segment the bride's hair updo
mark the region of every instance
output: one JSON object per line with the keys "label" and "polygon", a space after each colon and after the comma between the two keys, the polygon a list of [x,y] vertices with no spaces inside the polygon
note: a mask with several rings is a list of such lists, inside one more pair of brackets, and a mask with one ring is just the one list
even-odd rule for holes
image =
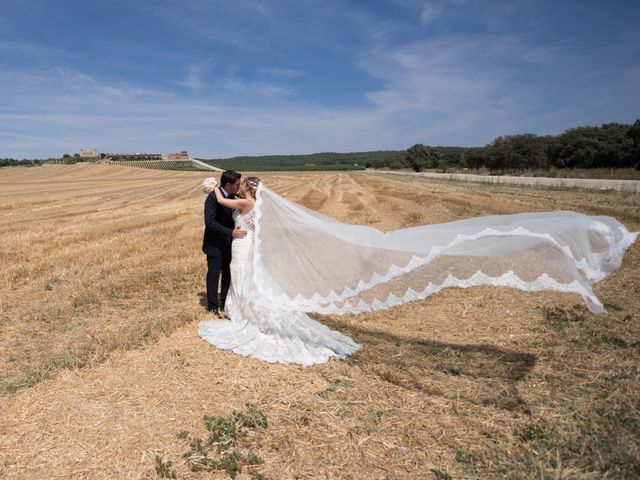
{"label": "bride's hair updo", "polygon": [[248,191],[252,198],[256,199],[256,192],[258,187],[261,182],[260,178],[258,177],[252,176],[254,177],[246,177],[244,181],[244,182],[247,187]]}

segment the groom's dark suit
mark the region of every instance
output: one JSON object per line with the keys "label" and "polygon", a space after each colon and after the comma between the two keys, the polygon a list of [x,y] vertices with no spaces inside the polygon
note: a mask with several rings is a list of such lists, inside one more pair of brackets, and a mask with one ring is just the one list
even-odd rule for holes
{"label": "groom's dark suit", "polygon": [[[208,308],[212,310],[224,309],[226,299],[230,284],[230,269],[232,233],[234,226],[234,221],[232,217],[232,209],[225,207],[218,203],[215,192],[211,192],[205,200],[204,213],[205,227],[202,250],[207,256],[208,271],[206,279]],[[220,276],[222,276],[220,288],[220,299],[218,300],[218,288]],[[234,196],[225,194],[221,189],[222,194],[227,198],[234,198]]]}

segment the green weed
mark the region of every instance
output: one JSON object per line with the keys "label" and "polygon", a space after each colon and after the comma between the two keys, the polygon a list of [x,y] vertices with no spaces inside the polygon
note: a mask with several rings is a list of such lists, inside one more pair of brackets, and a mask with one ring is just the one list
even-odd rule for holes
{"label": "green weed", "polygon": [[431,472],[433,472],[435,476],[436,480],[452,480],[452,479],[451,475],[438,469],[431,469]]}
{"label": "green weed", "polygon": [[44,290],[51,291],[58,285],[63,281],[60,277],[52,277],[52,278],[45,282],[44,286]]}
{"label": "green weed", "polygon": [[552,329],[557,330],[563,330],[573,323],[583,322],[586,317],[584,310],[581,306],[576,305],[572,307],[566,307],[558,306],[545,308],[544,312],[545,318]]}
{"label": "green weed", "polygon": [[542,440],[547,438],[547,434],[542,427],[536,424],[528,424],[517,433],[521,440],[526,441],[538,440]]}
{"label": "green weed", "polygon": [[73,307],[80,307],[96,303],[99,303],[97,297],[91,292],[85,291],[76,296],[73,301]]}
{"label": "green weed", "polygon": [[628,346],[627,342],[615,336],[604,335],[600,337],[601,342],[604,343],[609,344],[615,347],[620,348],[624,348]]}
{"label": "green weed", "polygon": [[473,454],[464,450],[456,449],[456,461],[460,463],[464,463],[473,464],[476,460],[476,456]]}
{"label": "green weed", "polygon": [[175,479],[177,478],[176,471],[171,469],[172,463],[170,460],[164,461],[160,456],[156,455],[155,458],[155,470],[157,475],[161,478],[166,478]]}
{"label": "green weed", "polygon": [[[248,429],[267,428],[268,424],[266,416],[254,404],[246,403],[247,410],[243,412],[234,411],[228,416],[203,416],[203,422],[208,435],[207,440],[197,437],[190,437],[188,431],[182,430],[176,434],[178,438],[187,442],[189,449],[182,455],[192,472],[207,472],[224,471],[230,478],[235,479],[245,466],[255,466],[265,462],[252,452],[247,452],[239,446],[239,441]],[[163,473],[171,466],[170,462],[158,463],[158,457],[156,457],[156,472],[161,468]],[[255,472],[252,478],[265,480],[263,476]],[[166,478],[177,478],[175,477],[162,477]]]}

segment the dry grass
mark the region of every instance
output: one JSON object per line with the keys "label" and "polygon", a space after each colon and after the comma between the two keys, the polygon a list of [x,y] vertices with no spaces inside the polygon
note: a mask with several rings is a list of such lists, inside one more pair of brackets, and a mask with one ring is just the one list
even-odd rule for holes
{"label": "dry grass", "polygon": [[[264,460],[264,464],[244,468],[241,479],[260,472],[266,478],[573,478],[630,478],[640,476],[640,395],[638,327],[640,307],[640,245],[630,247],[621,270],[596,286],[596,292],[609,307],[607,314],[595,316],[585,310],[576,296],[554,293],[531,294],[499,288],[450,289],[424,301],[372,314],[318,318],[353,337],[364,346],[354,357],[310,368],[267,364],[213,348],[196,337],[196,320],[203,318],[204,258],[200,251],[203,195],[198,188],[204,173],[155,172],[121,167],[82,165],[0,170],[0,411],[0,478],[157,478],[155,456],[172,460],[178,478],[227,478],[226,473],[193,473],[182,456],[189,447],[175,434],[187,429],[191,436],[206,437],[201,417],[227,415],[251,402],[268,417],[269,428],[249,430],[242,439],[242,446]],[[640,196],[636,194],[444,183],[421,179],[396,179],[364,174],[261,174],[273,190],[335,218],[388,230],[419,223],[435,223],[486,214],[561,209],[616,216],[632,230],[640,229]]]}
{"label": "dry grass", "polygon": [[196,247],[201,235],[201,213],[194,207],[202,198],[195,176],[166,173],[150,177],[147,171],[103,166],[56,166],[37,169],[14,169],[2,173],[0,257],[3,265],[0,275],[0,349],[6,356],[0,360],[0,393],[11,393],[51,376],[60,368],[75,368],[102,361],[113,349],[128,349],[194,320],[201,311],[198,307],[198,294],[201,290],[201,262]]}

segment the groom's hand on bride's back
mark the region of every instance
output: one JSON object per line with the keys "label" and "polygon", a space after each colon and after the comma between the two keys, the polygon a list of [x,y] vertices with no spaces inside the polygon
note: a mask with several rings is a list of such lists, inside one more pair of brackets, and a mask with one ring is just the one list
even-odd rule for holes
{"label": "groom's hand on bride's back", "polygon": [[232,234],[232,238],[243,238],[247,235],[247,231],[240,229],[242,228],[237,227],[233,229]]}

